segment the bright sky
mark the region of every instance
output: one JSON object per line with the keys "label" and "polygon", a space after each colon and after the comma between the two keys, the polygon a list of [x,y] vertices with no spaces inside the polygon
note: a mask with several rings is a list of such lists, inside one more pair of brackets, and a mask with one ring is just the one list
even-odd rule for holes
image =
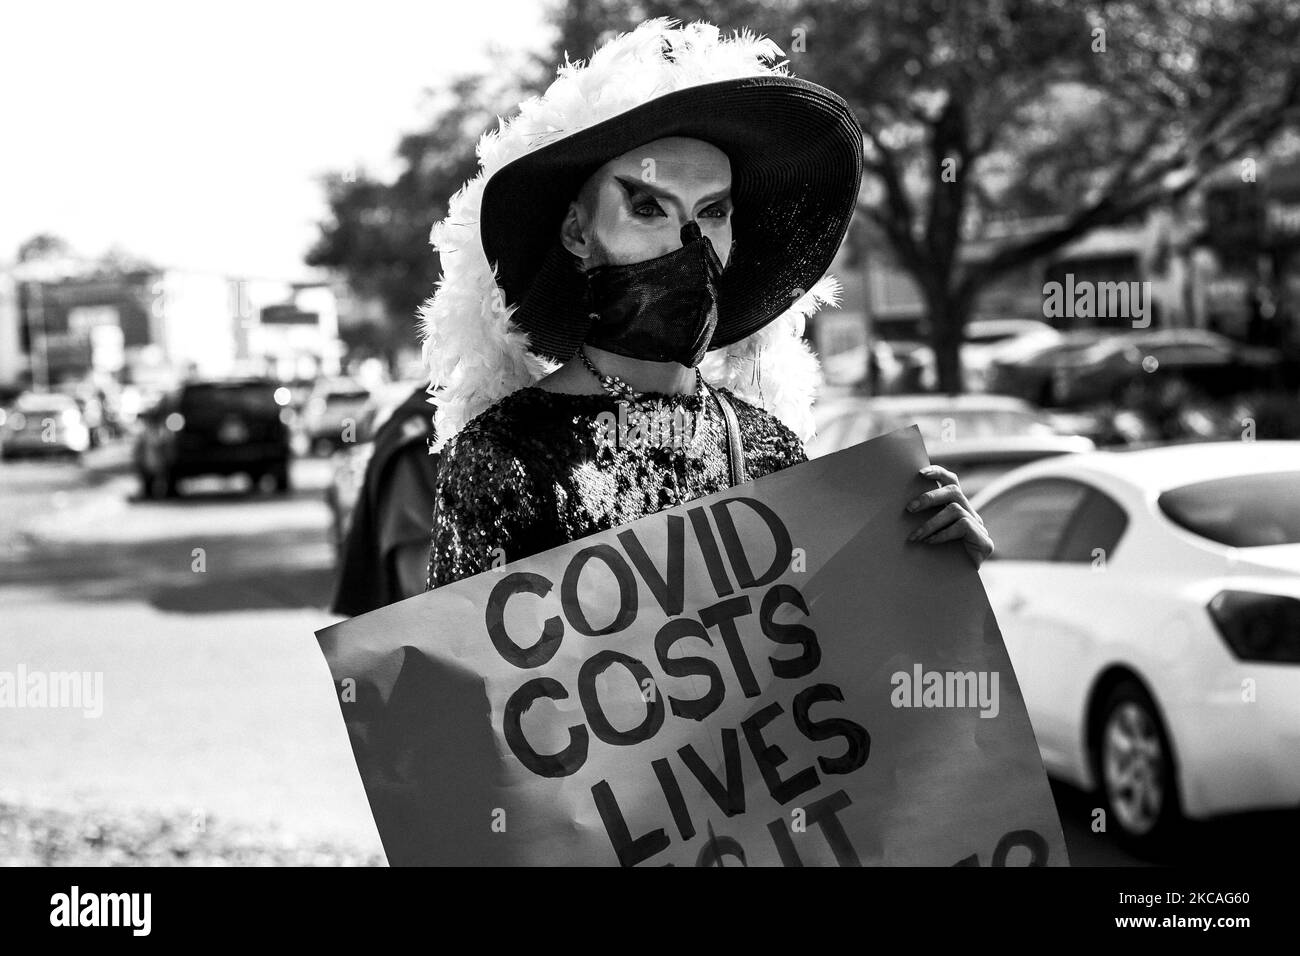
{"label": "bright sky", "polygon": [[421,91],[488,62],[489,43],[504,52],[539,47],[547,37],[542,0],[270,0],[209,3],[102,0],[52,2],[6,3],[0,22],[0,264],[12,261],[20,243],[38,231],[61,234],[80,252],[95,255],[114,243],[161,264],[291,279],[305,273],[302,259],[325,207],[316,174],[357,164],[387,174],[400,132],[421,126]]}

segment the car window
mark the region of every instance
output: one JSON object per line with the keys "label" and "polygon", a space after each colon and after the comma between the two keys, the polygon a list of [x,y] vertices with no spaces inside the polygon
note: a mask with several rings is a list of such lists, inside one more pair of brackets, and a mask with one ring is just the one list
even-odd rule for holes
{"label": "car window", "polygon": [[75,401],[70,397],[57,394],[24,394],[18,399],[16,410],[29,414],[37,414],[58,413],[77,407]]}
{"label": "car window", "polygon": [[1208,345],[1196,344],[1179,344],[1149,348],[1146,353],[1155,357],[1160,364],[1206,364],[1221,363],[1228,359],[1227,354]]}
{"label": "car window", "polygon": [[1191,484],[1167,491],[1157,498],[1158,507],[1173,522],[1186,530],[1220,544],[1241,548],[1300,543],[1300,471],[1242,475]]}
{"label": "car window", "polygon": [[1119,541],[1127,527],[1128,517],[1123,508],[1108,495],[1096,489],[1090,489],[1063,536],[1056,560],[1066,562],[1092,562],[1100,556],[1103,560],[1111,560],[1116,552]]}
{"label": "car window", "polygon": [[1040,479],[1030,481],[1007,490],[984,505],[980,511],[996,547],[992,559],[1032,561],[1051,561],[1057,553],[1070,522],[1090,490],[1081,483],[1064,479]]}
{"label": "car window", "polygon": [[261,383],[217,384],[187,385],[180,397],[180,411],[188,420],[195,421],[238,413],[255,416],[278,415],[279,409],[274,399],[274,385]]}
{"label": "car window", "polygon": [[966,338],[967,343],[980,345],[991,344],[1004,341],[1013,337],[1018,333],[1012,332],[986,332],[978,333],[968,334]]}
{"label": "car window", "polygon": [[1006,409],[988,409],[973,411],[957,410],[919,415],[901,415],[900,421],[907,424],[916,423],[927,442],[950,440],[962,441],[974,439],[1008,437],[1052,433],[1052,426],[1037,416],[1023,411]]}

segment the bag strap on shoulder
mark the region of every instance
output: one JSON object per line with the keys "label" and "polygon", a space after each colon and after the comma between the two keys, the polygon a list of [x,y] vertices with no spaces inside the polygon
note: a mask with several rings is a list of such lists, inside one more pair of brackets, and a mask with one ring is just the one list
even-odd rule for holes
{"label": "bag strap on shoulder", "polygon": [[734,487],[748,480],[743,448],[737,416],[729,400],[717,389],[709,385],[709,390],[721,408],[726,424],[728,440],[728,448],[731,477],[731,486]]}

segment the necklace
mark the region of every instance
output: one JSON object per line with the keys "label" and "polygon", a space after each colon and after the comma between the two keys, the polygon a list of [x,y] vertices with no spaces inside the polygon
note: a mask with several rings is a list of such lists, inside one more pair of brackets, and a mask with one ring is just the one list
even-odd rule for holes
{"label": "necklace", "polygon": [[696,367],[696,395],[702,399],[693,423],[683,408],[677,408],[670,414],[664,407],[654,411],[629,408],[645,399],[645,394],[636,391],[621,378],[601,373],[580,346],[578,353],[584,365],[608,394],[618,399],[619,414],[601,413],[602,433],[599,442],[603,445],[643,449],[653,447],[672,447],[691,457],[702,454],[702,436],[707,419],[707,392],[700,369]]}
{"label": "necklace", "polygon": [[[601,373],[587,355],[584,348],[579,347],[578,354],[587,370],[594,376],[608,394],[614,397],[631,401],[640,401],[643,397],[643,393],[637,392],[627,383],[617,376]],[[700,370],[696,366],[696,394],[704,392],[704,384]]]}

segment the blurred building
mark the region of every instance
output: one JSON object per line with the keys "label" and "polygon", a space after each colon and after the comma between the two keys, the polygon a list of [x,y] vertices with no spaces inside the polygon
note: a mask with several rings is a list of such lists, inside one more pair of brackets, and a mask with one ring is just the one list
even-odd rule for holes
{"label": "blurred building", "polygon": [[[0,381],[20,381],[42,388],[107,376],[121,383],[164,385],[186,375],[218,377],[236,374],[269,374],[288,381],[338,372],[341,353],[336,299],[329,283],[244,277],[177,269],[99,270],[61,271],[43,263],[16,266],[0,286]],[[11,312],[6,313],[6,288],[10,289]]]}
{"label": "blurred building", "polygon": [[18,286],[11,272],[0,268],[0,386],[13,385],[17,383],[23,368],[21,324],[17,300]]}
{"label": "blurred building", "polygon": [[1212,178],[1205,188],[1205,229],[1200,241],[1211,257],[1211,276],[1206,289],[1207,309],[1211,325],[1230,335],[1270,342],[1289,336],[1300,339],[1300,216],[1300,156],[1286,160],[1260,163],[1254,169],[1231,168]]}
{"label": "blurred building", "polygon": [[[1095,229],[1051,254],[1022,264],[998,277],[978,296],[971,319],[1031,319],[1066,326],[1071,320],[1057,321],[1044,315],[1044,285],[1073,274],[1075,282],[1116,282],[1151,281],[1156,316],[1152,325],[1164,324],[1160,317],[1168,314],[1170,293],[1163,288],[1163,276],[1157,272],[1161,236],[1171,227],[1167,216],[1154,214],[1138,222]],[[919,287],[898,262],[882,236],[872,236],[864,288],[864,306],[873,316],[875,328],[886,338],[925,339],[926,304]],[[1005,219],[989,227],[982,236],[963,242],[958,256],[963,263],[976,264],[985,260],[1010,241],[1025,240],[1060,226],[1060,217],[1043,217],[1030,220]],[[1127,324],[1128,318],[1106,315],[1097,319],[1079,320],[1080,324]]]}

